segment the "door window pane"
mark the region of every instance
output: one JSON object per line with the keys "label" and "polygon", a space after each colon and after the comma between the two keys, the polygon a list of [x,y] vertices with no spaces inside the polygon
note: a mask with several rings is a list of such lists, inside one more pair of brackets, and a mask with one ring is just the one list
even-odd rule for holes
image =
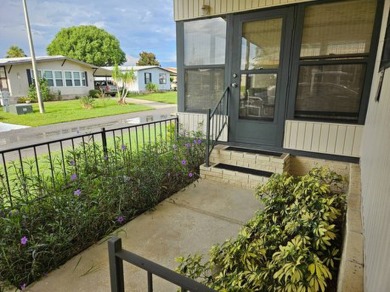
{"label": "door window pane", "polygon": [[360,108],[361,96],[366,66],[363,64],[350,64],[346,65],[332,65],[310,66],[300,66],[298,90],[295,111],[295,117],[308,118],[314,117],[326,119],[328,118],[337,119],[357,120]]}
{"label": "door window pane", "polygon": [[243,23],[242,32],[241,63],[241,70],[262,69],[276,68],[279,66],[280,52],[281,39],[282,23],[282,19],[272,19],[268,20],[264,20],[247,22]]}
{"label": "door window pane", "polygon": [[210,108],[214,108],[219,100],[222,96],[224,89],[224,69],[220,68],[216,68],[212,69],[189,69],[185,71],[185,80],[186,84],[185,95],[185,110],[187,111],[204,112]]}
{"label": "door window pane", "polygon": [[226,21],[221,17],[216,18],[192,21],[184,23],[184,65],[204,65],[225,64],[226,27]]}
{"label": "door window pane", "polygon": [[339,55],[368,53],[370,50],[370,46],[377,1],[371,0],[359,0],[355,1],[343,1],[334,3],[308,6],[305,10],[304,26],[301,50],[301,57]]}
{"label": "door window pane", "polygon": [[240,119],[254,119],[267,120],[269,121],[274,119],[275,99],[276,88],[277,74],[244,74],[241,76],[240,97],[240,108],[239,115]]}

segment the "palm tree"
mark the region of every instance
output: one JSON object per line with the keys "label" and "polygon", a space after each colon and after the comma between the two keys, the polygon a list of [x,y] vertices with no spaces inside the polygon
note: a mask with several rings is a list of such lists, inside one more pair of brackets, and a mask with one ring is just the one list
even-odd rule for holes
{"label": "palm tree", "polygon": [[128,86],[130,86],[136,79],[136,77],[133,69],[124,71],[122,72],[119,68],[117,64],[115,64],[115,65],[112,72],[112,79],[119,89],[119,85],[120,85],[124,88],[121,89],[123,90],[118,90],[118,94],[119,98],[118,103],[122,104],[126,104],[125,99],[127,95],[128,91]]}
{"label": "palm tree", "polygon": [[23,50],[19,47],[15,45],[13,45],[8,49],[7,53],[6,58],[25,57],[26,57],[26,55]]}

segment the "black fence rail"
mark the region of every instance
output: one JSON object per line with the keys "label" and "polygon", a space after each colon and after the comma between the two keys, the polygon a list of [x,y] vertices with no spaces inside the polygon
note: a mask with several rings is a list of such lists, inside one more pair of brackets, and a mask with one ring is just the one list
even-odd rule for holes
{"label": "black fence rail", "polygon": [[153,292],[153,275],[157,276],[180,287],[182,291],[196,291],[213,292],[214,290],[194,280],[177,273],[169,269],[149,260],[123,249],[122,246],[121,239],[114,237],[108,240],[109,265],[110,269],[111,291],[114,292],[125,292],[124,281],[123,260],[147,271],[147,282],[148,292]]}
{"label": "black fence rail", "polygon": [[[5,149],[0,151],[0,203],[6,205],[10,208],[14,208],[13,197],[18,195],[17,193],[23,192],[23,188],[27,188],[27,177],[32,175],[47,183],[51,183],[54,188],[56,181],[55,177],[62,176],[64,180],[71,175],[69,171],[69,165],[77,164],[77,160],[81,158],[89,158],[82,160],[87,163],[92,161],[93,164],[109,159],[116,159],[117,155],[121,155],[124,149],[131,153],[140,151],[145,147],[162,142],[167,142],[176,140],[178,131],[178,117],[140,124],[111,129],[102,128],[101,131],[97,131],[65,138],[52,140],[16,148]],[[26,182],[15,187],[14,181],[21,181],[26,180]],[[94,167],[91,165],[85,167]]]}

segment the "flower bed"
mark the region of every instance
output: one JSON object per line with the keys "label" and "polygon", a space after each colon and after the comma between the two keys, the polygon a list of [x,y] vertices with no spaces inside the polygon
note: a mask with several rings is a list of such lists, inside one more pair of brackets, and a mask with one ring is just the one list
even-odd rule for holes
{"label": "flower bed", "polygon": [[345,186],[341,176],[324,168],[315,168],[307,175],[300,177],[294,177],[286,174],[273,176],[267,183],[257,189],[257,195],[265,204],[264,210],[259,212],[245,225],[236,238],[227,241],[221,245],[216,245],[211,248],[209,261],[203,261],[202,256],[196,254],[191,256],[178,258],[179,266],[177,270],[181,273],[197,280],[218,291],[315,291],[336,290],[335,284],[341,252],[341,244],[342,240],[341,231],[346,205],[344,192]]}
{"label": "flower bed", "polygon": [[[0,292],[7,283],[21,288],[38,279],[133,218],[197,179],[198,167],[204,161],[204,146],[200,138],[180,138],[176,144],[164,143],[147,147],[137,152],[131,152],[126,145],[120,145],[116,151],[110,150],[106,154],[99,145],[92,143],[81,145],[82,149],[68,152],[64,161],[59,161],[52,169],[61,170],[64,166],[69,176],[65,178],[62,171],[54,171],[54,177],[38,177],[33,170],[29,175],[17,176],[12,183],[20,186],[21,193],[13,198],[15,208],[9,209],[5,203],[0,208]],[[4,182],[0,187],[0,200],[5,201]],[[55,180],[55,185],[46,182]],[[17,168],[14,173],[20,173]]]}

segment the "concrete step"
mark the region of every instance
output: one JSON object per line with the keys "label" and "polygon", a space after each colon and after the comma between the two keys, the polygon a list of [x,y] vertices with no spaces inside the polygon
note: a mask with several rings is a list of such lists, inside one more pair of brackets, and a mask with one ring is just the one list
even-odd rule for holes
{"label": "concrete step", "polygon": [[289,154],[284,153],[268,152],[257,150],[232,147],[221,145],[217,145],[214,149],[210,157],[210,167],[203,165],[200,168],[200,174],[202,178],[233,185],[246,189],[254,189],[260,184],[265,183],[272,174],[279,173],[288,172],[289,168],[290,158]]}

